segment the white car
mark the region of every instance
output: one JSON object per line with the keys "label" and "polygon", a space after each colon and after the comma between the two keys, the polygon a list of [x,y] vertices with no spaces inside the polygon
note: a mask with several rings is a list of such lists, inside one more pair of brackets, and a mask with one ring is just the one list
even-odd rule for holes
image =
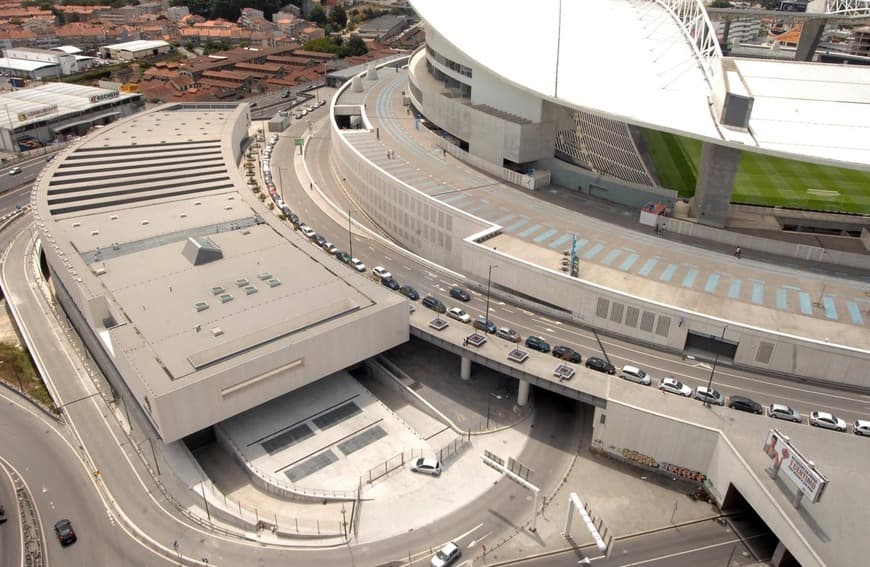
{"label": "white car", "polygon": [[411,471],[438,477],[440,476],[441,472],[440,462],[436,459],[432,458],[427,458],[421,457],[412,462]]}
{"label": "white car", "polygon": [[677,380],[673,377],[664,377],[660,382],[659,389],[663,391],[680,395],[686,397],[692,397],[693,389]]}
{"label": "white car", "polygon": [[337,247],[332,243],[328,241],[326,241],[322,246],[322,247],[326,252],[330,254],[334,254],[337,250]]}
{"label": "white car", "polygon": [[855,435],[866,436],[870,436],[870,420],[858,420],[853,423],[853,430]]}
{"label": "white car", "polygon": [[365,264],[363,262],[356,258],[351,258],[350,263],[356,271],[361,272],[365,272],[366,268]]}
{"label": "white car", "polygon": [[379,279],[383,279],[392,277],[391,272],[385,268],[381,266],[377,266],[372,269],[372,273]]}
{"label": "white car", "polygon": [[769,417],[779,419],[787,420],[799,423],[802,421],[802,416],[798,411],[784,404],[771,403],[767,410]]}
{"label": "white car", "polygon": [[13,167],[8,171],[8,175],[16,175],[21,173],[23,168],[19,167]]}
{"label": "white car", "polygon": [[447,312],[447,316],[454,319],[464,323],[470,323],[471,319],[470,315],[463,310],[457,307],[452,307]]}
{"label": "white car", "polygon": [[695,392],[694,399],[714,405],[724,406],[725,402],[725,399],[720,392],[712,388],[708,388],[705,386],[699,386]]}
{"label": "white car", "polygon": [[313,229],[306,225],[300,225],[299,230],[308,238],[312,238],[316,233]]}
{"label": "white car", "polygon": [[449,542],[436,552],[430,562],[430,567],[447,567],[457,561],[461,555],[461,552],[458,546],[454,542]]}
{"label": "white car", "polygon": [[843,419],[839,418],[828,412],[812,411],[809,416],[809,424],[812,426],[839,431],[844,432],[847,430],[847,424]]}

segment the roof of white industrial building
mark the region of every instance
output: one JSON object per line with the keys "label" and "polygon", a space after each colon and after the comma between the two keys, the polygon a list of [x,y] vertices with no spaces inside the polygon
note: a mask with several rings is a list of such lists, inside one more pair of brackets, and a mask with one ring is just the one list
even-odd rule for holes
{"label": "roof of white industrial building", "polygon": [[106,45],[102,47],[103,49],[118,50],[125,50],[133,52],[169,46],[168,42],[161,40],[135,40],[116,44]]}
{"label": "roof of white industrial building", "polygon": [[83,50],[77,47],[70,45],[65,45],[63,46],[59,46],[51,48],[53,50],[60,51],[69,54],[77,54],[82,52]]}
{"label": "roof of white industrial building", "polygon": [[[15,128],[22,125],[46,119],[45,114],[30,119],[20,120],[20,115],[34,112],[57,105],[56,115],[53,111],[52,116],[62,116],[66,114],[77,113],[112,102],[142,96],[137,93],[125,93],[101,88],[56,82],[52,82],[31,87],[0,93],[0,103],[8,112],[8,120],[0,120],[0,127],[7,127],[10,120]],[[91,98],[95,96],[111,95],[115,92],[110,101],[92,102]]]}
{"label": "roof of white industrial building", "polygon": [[20,71],[29,72],[47,67],[56,66],[56,63],[36,61],[3,57],[0,57],[0,67]]}
{"label": "roof of white industrial building", "polygon": [[[658,3],[636,3],[625,0],[599,0],[595,2],[562,2],[558,0],[538,0],[533,23],[527,19],[527,3],[522,0],[411,0],[414,7],[429,26],[473,60],[517,87],[557,102],[632,123],[737,147],[808,160],[870,168],[870,144],[866,143],[870,120],[870,67],[775,61],[734,60],[746,92],[755,99],[748,132],[719,126],[710,105],[711,88],[682,29]],[[488,21],[487,33],[480,34],[479,21]]]}

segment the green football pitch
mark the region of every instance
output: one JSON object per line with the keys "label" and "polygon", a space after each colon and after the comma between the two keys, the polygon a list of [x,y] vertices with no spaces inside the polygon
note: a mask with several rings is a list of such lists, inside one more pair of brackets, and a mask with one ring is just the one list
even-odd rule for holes
{"label": "green football pitch", "polygon": [[[870,172],[865,172],[780,158],[749,152],[742,152],[732,197],[734,203],[865,214],[870,213]],[[661,185],[678,191],[681,197],[693,196],[701,150],[701,141],[649,129],[641,129],[643,139]]]}

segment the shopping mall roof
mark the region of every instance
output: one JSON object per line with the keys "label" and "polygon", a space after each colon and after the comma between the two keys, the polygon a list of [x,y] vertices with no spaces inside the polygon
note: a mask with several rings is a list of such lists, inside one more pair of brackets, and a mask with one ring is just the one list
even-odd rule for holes
{"label": "shopping mall roof", "polygon": [[112,104],[129,98],[142,97],[137,93],[123,93],[113,90],[65,83],[53,82],[7,92],[0,93],[0,103],[7,112],[6,120],[0,119],[0,127],[9,127],[10,122],[14,128],[27,124],[46,119],[46,116],[61,117],[67,114],[74,114]]}
{"label": "shopping mall roof", "polygon": [[[865,142],[870,123],[870,68],[806,63],[725,59],[726,65],[733,61],[736,68],[726,74],[732,85],[754,99],[748,130],[724,127],[718,122],[712,104],[714,90],[680,24],[656,2],[638,3],[621,0],[599,0],[595,2],[566,2],[543,0],[536,3],[534,24],[528,22],[526,3],[519,0],[411,0],[432,31],[439,34],[472,59],[517,87],[566,105],[606,115],[619,120],[741,148],[823,162],[840,162],[870,170],[870,145]],[[487,21],[487,33],[480,33],[480,21]]]}
{"label": "shopping mall roof", "polygon": [[121,43],[102,46],[102,49],[117,50],[122,50],[134,52],[160,48],[168,46],[168,42],[161,40],[135,40]]}
{"label": "shopping mall roof", "polygon": [[4,57],[0,57],[0,68],[11,69],[16,71],[31,72],[43,68],[55,66],[56,63],[10,58]]}

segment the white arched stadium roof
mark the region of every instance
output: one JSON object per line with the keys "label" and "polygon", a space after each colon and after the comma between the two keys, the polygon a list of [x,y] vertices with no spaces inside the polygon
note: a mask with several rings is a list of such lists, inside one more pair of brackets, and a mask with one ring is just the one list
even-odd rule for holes
{"label": "white arched stadium roof", "polygon": [[741,90],[755,99],[748,132],[720,127],[711,108],[711,87],[679,25],[656,3],[625,0],[566,1],[538,0],[533,3],[521,0],[411,0],[422,19],[467,56],[518,87],[568,106],[594,111],[623,121],[762,152],[869,169],[870,157],[870,68],[783,61],[727,59],[735,64],[729,78],[742,82]]}

